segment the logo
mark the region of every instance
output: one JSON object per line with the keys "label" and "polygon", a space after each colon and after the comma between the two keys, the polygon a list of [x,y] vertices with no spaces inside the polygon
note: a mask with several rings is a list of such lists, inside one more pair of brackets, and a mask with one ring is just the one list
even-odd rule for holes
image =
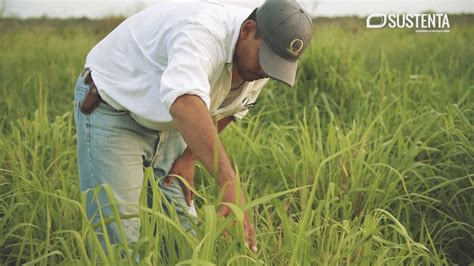
{"label": "logo", "polygon": [[300,39],[294,39],[290,44],[288,48],[287,47],[287,51],[291,53],[292,55],[296,56],[300,55],[299,54],[303,48],[304,44],[302,40]]}
{"label": "logo", "polygon": [[366,22],[366,27],[372,29],[383,28],[387,26],[390,28],[407,28],[411,29],[414,28],[416,32],[450,32],[450,27],[449,18],[447,14],[372,14],[367,17]]}

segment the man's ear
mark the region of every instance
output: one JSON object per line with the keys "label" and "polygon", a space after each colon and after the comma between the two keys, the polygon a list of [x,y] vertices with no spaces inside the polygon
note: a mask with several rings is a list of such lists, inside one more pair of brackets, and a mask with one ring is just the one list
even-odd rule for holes
{"label": "man's ear", "polygon": [[256,22],[251,20],[248,20],[243,23],[243,24],[240,31],[241,38],[245,40],[251,37],[253,32],[257,31],[256,30]]}

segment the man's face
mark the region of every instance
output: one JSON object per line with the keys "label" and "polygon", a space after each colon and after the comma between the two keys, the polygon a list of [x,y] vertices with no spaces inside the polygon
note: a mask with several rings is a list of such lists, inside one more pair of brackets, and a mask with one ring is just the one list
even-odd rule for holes
{"label": "man's face", "polygon": [[236,67],[239,74],[245,81],[252,81],[260,79],[267,77],[261,68],[259,61],[259,50],[262,43],[262,38],[255,38],[256,28],[255,22],[251,21],[246,21],[242,27],[233,60],[234,62],[234,67]]}

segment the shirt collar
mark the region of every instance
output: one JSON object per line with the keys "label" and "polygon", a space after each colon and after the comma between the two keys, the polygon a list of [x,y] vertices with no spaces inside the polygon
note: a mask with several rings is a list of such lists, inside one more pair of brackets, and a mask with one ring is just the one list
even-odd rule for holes
{"label": "shirt collar", "polygon": [[232,63],[235,50],[236,46],[240,33],[240,29],[243,23],[250,15],[253,10],[251,9],[244,8],[240,9],[236,10],[233,22],[233,32],[232,30],[229,46],[227,50],[228,52],[226,60],[226,63]]}

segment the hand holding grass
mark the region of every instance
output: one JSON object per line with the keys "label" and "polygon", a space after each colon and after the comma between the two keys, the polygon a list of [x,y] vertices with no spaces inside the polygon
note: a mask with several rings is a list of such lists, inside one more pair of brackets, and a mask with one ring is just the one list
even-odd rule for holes
{"label": "hand holding grass", "polygon": [[[184,183],[180,181],[179,183],[183,191],[187,205],[191,207],[194,185],[194,159],[191,152],[187,149],[174,163],[168,175],[165,180],[165,185],[168,186],[172,183],[176,175],[184,178],[190,187],[189,187]],[[255,231],[249,220],[247,213],[244,213],[243,224],[246,244],[253,252],[257,252]],[[235,186],[228,186],[229,189],[224,189],[223,194],[222,202],[236,203],[238,200],[242,206],[246,204],[242,192],[239,201],[235,195],[236,190]],[[226,217],[231,214],[232,210],[226,204],[221,204],[218,213],[221,216]],[[222,234],[226,238],[230,235],[226,229]],[[232,225],[236,224],[235,220]]]}
{"label": "hand holding grass", "polygon": [[[256,236],[254,227],[250,221],[249,216],[246,212],[244,212],[242,221],[245,237],[246,246],[254,253],[258,251],[256,243]],[[232,185],[225,186],[223,193],[222,202],[223,203],[229,202],[230,203],[240,202],[241,206],[245,205],[245,199],[242,192],[240,194],[239,199],[235,199],[237,194],[236,191],[241,191],[240,187],[238,188]],[[232,210],[227,204],[221,204],[219,209],[218,214],[225,217],[231,214]],[[227,230],[224,230],[222,234],[223,234],[224,238],[228,238],[229,234]],[[236,225],[236,221],[232,221],[232,225]]]}
{"label": "hand holding grass", "polygon": [[185,199],[187,205],[190,207],[192,202],[194,185],[194,158],[191,151],[187,148],[184,153],[174,162],[172,167],[168,175],[165,179],[165,186],[169,186],[173,181],[176,175],[180,176],[192,187],[188,187],[184,182],[179,181],[179,185],[181,186]]}

